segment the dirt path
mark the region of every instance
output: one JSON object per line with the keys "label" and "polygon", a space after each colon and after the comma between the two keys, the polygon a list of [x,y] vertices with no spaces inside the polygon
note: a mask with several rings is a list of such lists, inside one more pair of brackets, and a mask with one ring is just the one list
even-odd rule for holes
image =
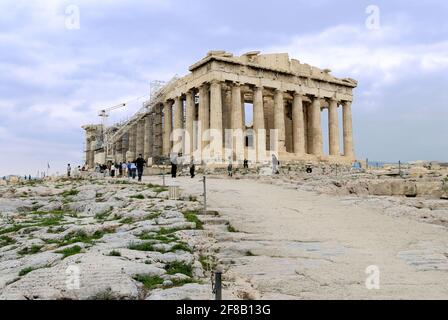
{"label": "dirt path", "polygon": [[[207,179],[208,190],[208,203],[233,225],[241,233],[236,233],[229,239],[223,238],[220,243],[221,249],[220,258],[228,264],[227,274],[235,281],[247,281],[262,299],[380,299],[384,298],[401,299],[448,299],[448,231],[443,227],[422,223],[405,218],[391,217],[375,211],[344,203],[337,197],[323,196],[283,186],[265,184],[252,180]],[[380,273],[380,290],[367,290],[366,285],[366,269],[370,266],[378,266]],[[190,193],[200,195],[202,186],[200,179],[179,178],[178,183]],[[160,178],[146,178],[157,182]]]}

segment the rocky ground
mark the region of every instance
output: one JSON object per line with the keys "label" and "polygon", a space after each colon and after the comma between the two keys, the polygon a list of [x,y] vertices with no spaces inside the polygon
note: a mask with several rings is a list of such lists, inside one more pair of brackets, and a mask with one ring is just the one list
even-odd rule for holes
{"label": "rocky ground", "polygon": [[[438,282],[446,279],[447,261],[448,192],[446,176],[436,173],[416,176],[379,172],[360,172],[328,167],[315,168],[310,175],[302,169],[283,166],[280,175],[273,175],[269,167],[252,170],[237,169],[232,179],[226,177],[225,170],[207,169],[209,212],[202,211],[202,175],[196,178],[180,177],[181,200],[170,200],[159,176],[145,177],[143,184],[125,179],[95,178],[18,183],[0,186],[0,299],[213,299],[211,270],[223,270],[224,298],[251,299],[372,298],[439,298],[448,296],[448,292]],[[381,291],[374,293],[364,288],[365,267],[377,263],[386,274]]]}
{"label": "rocky ground", "polygon": [[167,189],[158,185],[133,183],[126,180],[84,179],[69,180],[59,179],[55,181],[30,182],[0,186],[0,299],[210,299],[212,295],[209,277],[213,262],[213,240],[208,237],[199,218],[200,205],[196,198],[187,195],[179,200],[168,200]]}

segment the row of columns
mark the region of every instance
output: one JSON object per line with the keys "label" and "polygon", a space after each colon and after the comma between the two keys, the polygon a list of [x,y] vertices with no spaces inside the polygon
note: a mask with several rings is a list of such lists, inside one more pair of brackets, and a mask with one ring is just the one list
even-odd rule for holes
{"label": "row of columns", "polygon": [[[165,102],[155,108],[153,113],[147,115],[132,126],[122,140],[116,143],[116,154],[122,154],[123,160],[135,159],[140,153],[146,158],[163,155],[168,156],[172,151],[179,152],[189,155],[197,148],[203,149],[209,142],[212,150],[223,150],[223,139],[211,139],[208,135],[209,129],[215,130],[225,137],[225,129],[239,129],[245,132],[244,100],[240,83],[231,84],[231,105],[226,112],[230,112],[230,128],[224,128],[224,122],[229,122],[223,116],[224,110],[223,106],[224,102],[222,83],[218,81],[213,81],[209,84],[204,84],[198,89],[199,99],[198,111],[196,115],[195,91],[191,90],[184,95]],[[323,137],[321,123],[322,97],[310,97],[311,103],[306,109],[304,105],[305,96],[297,92],[293,92],[292,111],[292,147],[294,155],[301,156],[307,153],[318,156],[323,155]],[[344,156],[352,158],[354,156],[353,143],[351,101],[339,102],[331,98],[328,105],[329,152],[331,156],[340,156],[338,112],[338,106],[342,103],[343,113],[343,126]],[[253,130],[257,136],[255,149],[266,151],[266,132],[264,92],[264,88],[259,86],[253,88]],[[278,154],[286,154],[285,91],[275,89],[274,96],[273,128],[268,129],[276,129],[276,143]],[[232,137],[234,144],[245,144],[245,137]],[[195,124],[197,120],[197,136],[195,136]],[[187,132],[177,136],[172,133]],[[185,123],[184,120],[184,96],[185,98]],[[308,141],[304,133],[307,132]],[[185,141],[186,136],[189,140]]]}

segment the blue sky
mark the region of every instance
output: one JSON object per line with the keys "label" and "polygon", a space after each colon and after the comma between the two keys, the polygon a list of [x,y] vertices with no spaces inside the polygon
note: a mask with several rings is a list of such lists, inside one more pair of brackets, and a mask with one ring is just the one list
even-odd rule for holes
{"label": "blue sky", "polygon": [[[331,69],[336,76],[356,78],[359,82],[353,106],[356,153],[359,158],[390,161],[427,159],[448,161],[448,89],[448,1],[411,1],[336,1],[324,0],[306,1],[288,0],[266,1],[246,1],[228,0],[224,2],[200,0],[182,1],[178,0],[118,1],[1,0],[0,8],[0,176],[11,173],[34,174],[50,162],[52,171],[62,171],[68,162],[79,165],[82,161],[83,137],[82,124],[98,122],[97,110],[148,94],[150,80],[169,80],[173,75],[186,75],[189,65],[203,57],[208,51],[222,49],[238,54],[253,50],[265,52],[288,52],[292,57],[319,67]],[[366,9],[370,4],[379,7],[379,29],[366,28]],[[67,28],[66,24],[71,12],[65,10],[73,5],[80,10],[80,29]],[[114,112],[111,121],[123,119],[141,107],[141,100],[132,102],[127,109]]]}

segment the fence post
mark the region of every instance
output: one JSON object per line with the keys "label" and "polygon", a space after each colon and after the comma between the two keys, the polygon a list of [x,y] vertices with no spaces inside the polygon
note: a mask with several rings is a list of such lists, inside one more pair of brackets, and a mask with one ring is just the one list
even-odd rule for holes
{"label": "fence post", "polygon": [[204,204],[204,213],[208,212],[207,211],[207,205],[206,188],[206,176],[203,176],[203,188]]}
{"label": "fence post", "polygon": [[215,296],[215,300],[222,300],[222,273],[220,272],[215,272],[215,286],[214,290]]}

